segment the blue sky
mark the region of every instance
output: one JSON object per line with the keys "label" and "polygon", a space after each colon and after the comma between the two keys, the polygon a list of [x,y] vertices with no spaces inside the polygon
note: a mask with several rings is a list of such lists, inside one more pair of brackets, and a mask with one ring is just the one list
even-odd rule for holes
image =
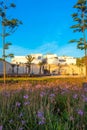
{"label": "blue sky", "polygon": [[[9,0],[12,1],[16,4],[16,8],[8,11],[8,17],[16,17],[23,22],[23,25],[20,25],[16,32],[10,36],[6,38],[6,41],[8,41],[12,42],[12,45],[6,53],[14,53],[15,56],[20,55],[18,56],[27,55],[33,53],[40,53],[44,54],[49,53],[55,53],[59,56],[65,55],[70,56],[79,57],[84,55],[84,51],[78,50],[75,43],[70,44],[69,41],[69,40],[77,38],[79,35],[79,33],[73,33],[73,30],[69,28],[73,23],[73,21],[71,17],[71,15],[74,11],[73,6],[76,2],[78,0],[66,0],[68,1],[62,0],[18,0]],[[2,52],[2,45],[0,44],[0,49]],[[0,58],[2,54],[0,52]],[[0,42],[1,44],[1,39],[0,37]]]}

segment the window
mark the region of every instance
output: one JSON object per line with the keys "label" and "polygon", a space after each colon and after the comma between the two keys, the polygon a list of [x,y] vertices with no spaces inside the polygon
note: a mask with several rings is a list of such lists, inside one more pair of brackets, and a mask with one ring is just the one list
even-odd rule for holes
{"label": "window", "polygon": [[38,56],[38,59],[41,59],[41,56]]}
{"label": "window", "polygon": [[65,62],[67,61],[63,59],[59,59],[59,62]]}

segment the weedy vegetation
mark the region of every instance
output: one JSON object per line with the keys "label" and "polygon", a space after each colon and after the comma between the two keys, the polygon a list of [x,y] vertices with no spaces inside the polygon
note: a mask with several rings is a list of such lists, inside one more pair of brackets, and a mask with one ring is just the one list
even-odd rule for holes
{"label": "weedy vegetation", "polygon": [[87,88],[82,88],[82,84],[85,80],[81,78],[71,78],[61,79],[63,78],[57,79],[41,79],[40,81],[40,78],[36,80],[37,79],[29,80],[29,79],[24,81],[22,77],[22,80],[16,79],[17,82],[9,82],[5,85],[7,86],[2,86],[2,81],[0,84],[0,130],[86,130],[87,128]]}

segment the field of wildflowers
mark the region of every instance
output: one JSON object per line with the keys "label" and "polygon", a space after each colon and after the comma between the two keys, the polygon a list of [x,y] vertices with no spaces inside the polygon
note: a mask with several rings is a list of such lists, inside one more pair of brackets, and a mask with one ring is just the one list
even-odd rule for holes
{"label": "field of wildflowers", "polygon": [[0,90],[0,130],[87,130],[87,88],[83,88],[82,85],[82,81],[83,83],[84,79],[80,79],[76,78],[78,79],[57,79],[36,81],[28,81],[16,83],[8,83],[4,88],[1,83]]}

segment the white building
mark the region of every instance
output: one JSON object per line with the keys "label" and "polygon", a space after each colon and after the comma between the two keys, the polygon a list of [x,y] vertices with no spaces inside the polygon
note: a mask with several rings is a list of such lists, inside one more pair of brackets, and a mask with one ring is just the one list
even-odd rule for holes
{"label": "white building", "polygon": [[[39,73],[39,70],[40,66],[38,64],[44,59],[46,59],[47,63],[47,64],[53,66],[51,65],[56,65],[60,64],[63,65],[68,64],[66,65],[76,64],[76,58],[67,56],[61,56],[59,57],[55,54],[48,54],[44,55],[40,54],[31,54],[31,56],[35,58],[34,59],[32,62],[31,67],[31,73],[36,73],[34,74]],[[10,63],[15,64],[14,71],[16,74],[17,72],[17,68],[18,70],[18,73],[22,74],[20,73],[28,73],[28,69],[25,64],[26,62],[27,64],[27,61],[26,56],[15,56],[12,60],[12,62]],[[17,67],[18,65],[18,68]]]}
{"label": "white building", "polygon": [[43,55],[41,54],[32,54],[30,55],[35,58],[34,59],[32,62],[34,64],[39,64],[39,61],[40,63],[43,59]]}
{"label": "white building", "polygon": [[68,64],[66,65],[74,64],[75,66],[76,62],[76,58],[67,56],[61,56],[59,57],[58,58],[58,63],[61,64]]}
{"label": "white building", "polygon": [[[14,64],[28,63],[27,62],[26,56],[16,56],[13,58],[12,59],[11,63]],[[41,61],[42,61],[42,54],[30,54],[31,56],[35,58],[32,62],[32,63],[37,64]]]}
{"label": "white building", "polygon": [[58,65],[58,56],[55,54],[47,54],[43,57],[47,59],[47,64],[53,64]]}
{"label": "white building", "polygon": [[[44,58],[47,59],[47,64],[56,64],[54,65],[63,64],[69,64],[67,65],[72,64],[76,64],[76,58],[67,56],[58,56],[55,54],[48,54],[44,55],[40,54],[31,54],[31,56],[35,58],[32,62],[33,64],[37,64],[43,60]],[[27,61],[26,56],[16,56],[13,58],[12,59],[11,63],[14,64],[20,64],[27,63]]]}
{"label": "white building", "polygon": [[[15,56],[14,59],[13,57],[11,62],[14,66],[14,73],[23,74],[27,74],[28,72],[28,68],[25,63],[27,63],[27,59],[26,56]],[[40,66],[38,65],[43,59],[43,58],[42,54],[30,54],[33,58],[34,56],[34,59],[31,63],[31,73],[38,74],[39,72]],[[41,70],[41,72],[42,72],[42,71]]]}
{"label": "white building", "polygon": [[[5,60],[6,70],[6,74],[11,74],[12,72],[12,67],[10,63],[6,61]],[[3,60],[0,60],[0,75],[3,75],[3,67],[4,65]]]}
{"label": "white building", "polygon": [[13,64],[17,64],[18,62],[18,64],[22,63],[26,63],[27,61],[26,57],[24,56],[14,56],[14,59],[13,57],[11,63]]}

